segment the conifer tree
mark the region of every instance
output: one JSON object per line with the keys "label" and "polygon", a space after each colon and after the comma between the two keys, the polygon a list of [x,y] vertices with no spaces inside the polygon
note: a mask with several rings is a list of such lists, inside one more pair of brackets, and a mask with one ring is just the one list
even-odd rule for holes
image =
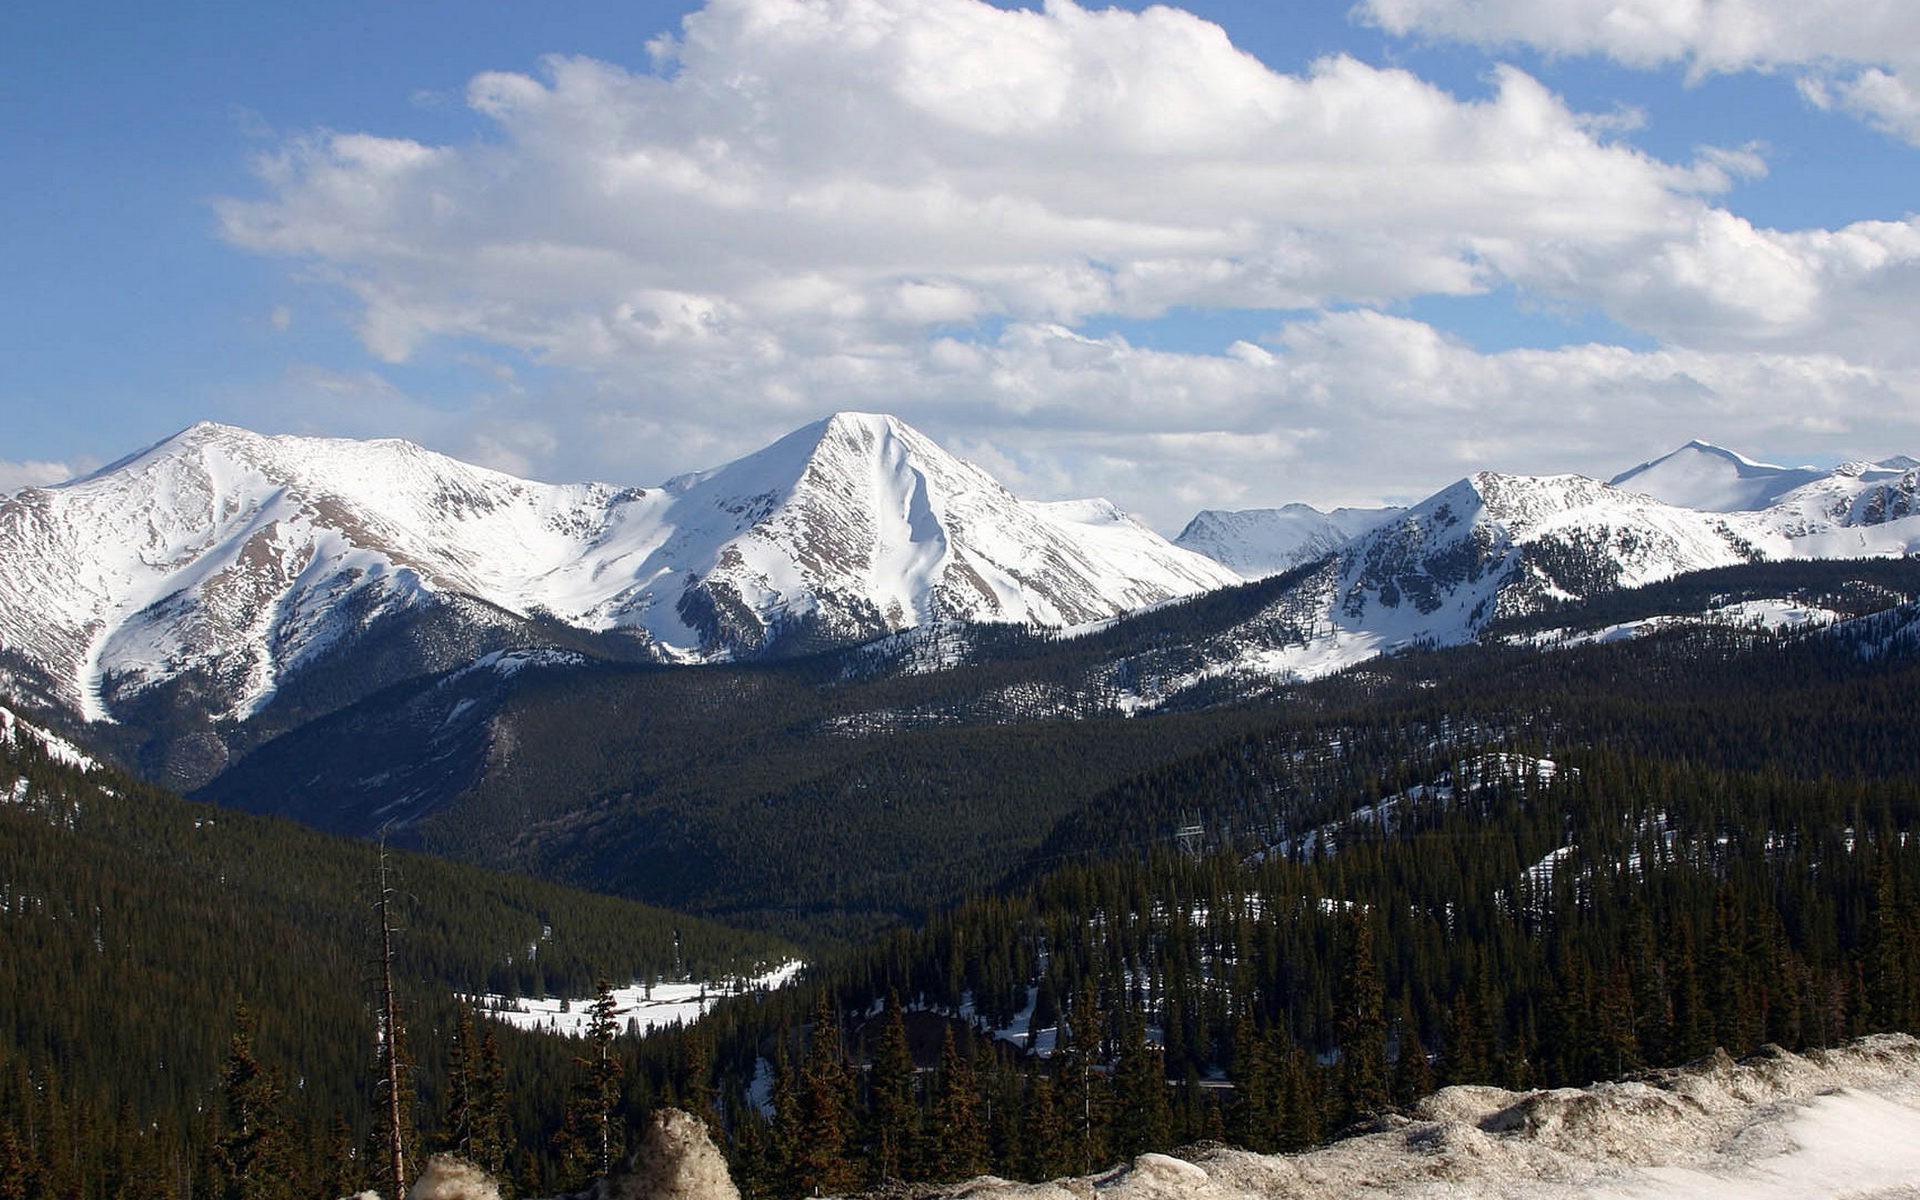
{"label": "conifer tree", "polygon": [[1277,1136],[1276,1116],[1279,1105],[1276,1093],[1279,1082],[1266,1039],[1261,1036],[1250,1012],[1244,1008],[1235,1023],[1229,1077],[1233,1087],[1232,1107],[1227,1127],[1228,1135],[1234,1144],[1250,1150],[1268,1152],[1275,1148]]}
{"label": "conifer tree", "polygon": [[398,892],[391,882],[384,832],[378,849],[376,913],[379,947],[376,968],[378,1019],[376,1058],[377,1092],[381,1107],[379,1126],[381,1177],[390,1195],[399,1197],[407,1195],[414,1136],[414,1092],[395,975],[395,940],[398,930],[395,910]]}
{"label": "conifer tree", "polygon": [[714,1089],[714,1054],[706,1033],[697,1025],[687,1025],[680,1035],[680,1045],[684,1082],[680,1088],[680,1099],[685,1109],[710,1127],[718,1117],[715,1110],[721,1096]]}
{"label": "conifer tree", "polygon": [[949,1024],[943,1044],[933,1122],[937,1135],[931,1139],[931,1174],[934,1179],[944,1181],[967,1179],[980,1174],[986,1169],[987,1145],[986,1129],[978,1106],[979,1088],[975,1073],[959,1047]]}
{"label": "conifer tree", "polygon": [[624,1150],[624,1123],[620,1117],[621,1084],[625,1069],[614,1048],[617,1035],[617,1007],[610,983],[603,977],[597,980],[586,1036],[584,1052],[573,1059],[576,1075],[574,1098],[568,1110],[563,1152],[570,1174],[577,1178],[583,1171],[600,1180],[607,1177]]}
{"label": "conifer tree", "polygon": [[10,1125],[0,1125],[0,1200],[29,1200],[34,1181],[26,1147]]}
{"label": "conifer tree", "polygon": [[284,1200],[288,1193],[288,1131],[282,1109],[283,1094],[277,1082],[256,1058],[253,1046],[254,1020],[243,1002],[236,1003],[229,1055],[221,1076],[222,1120],[215,1155],[223,1200]]}
{"label": "conifer tree", "polygon": [[1093,980],[1089,975],[1074,993],[1069,1018],[1069,1041],[1059,1075],[1059,1095],[1072,1149],[1071,1168],[1081,1174],[1091,1173],[1096,1163],[1105,1158],[1106,1117],[1100,1055],[1102,1033]]}
{"label": "conifer tree", "polygon": [[1411,1104],[1434,1090],[1435,1078],[1427,1049],[1420,1035],[1419,1024],[1409,997],[1403,996],[1397,1026],[1397,1055],[1394,1067],[1394,1096],[1400,1104]]}
{"label": "conifer tree", "polygon": [[504,1174],[512,1142],[512,1133],[507,1106],[508,1095],[505,1086],[505,1070],[495,1032],[489,1029],[481,1039],[479,1059],[473,1085],[474,1101],[471,1150],[473,1160],[496,1178]]}
{"label": "conifer tree", "polygon": [[1340,1071],[1344,1120],[1357,1120],[1384,1111],[1391,1103],[1386,1065],[1386,1024],[1383,1013],[1384,1000],[1375,957],[1372,916],[1364,913],[1349,922],[1350,939],[1344,965],[1339,1023]]}
{"label": "conifer tree", "polygon": [[366,1189],[368,1182],[362,1157],[353,1132],[344,1114],[336,1111],[329,1125],[322,1152],[321,1193],[331,1197],[351,1196]]}
{"label": "conifer tree", "polygon": [[1282,1080],[1283,1108],[1280,1127],[1280,1140],[1283,1148],[1293,1150],[1316,1145],[1321,1141],[1325,1127],[1323,1116],[1323,1093],[1319,1070],[1305,1051],[1292,1041],[1282,1026],[1276,1026],[1273,1034],[1276,1044],[1275,1056],[1282,1064]]}
{"label": "conifer tree", "polygon": [[1470,978],[1457,989],[1448,1011],[1441,1060],[1444,1082],[1449,1085],[1492,1082],[1492,1039],[1488,1016],[1480,998],[1477,978]]}
{"label": "conifer tree", "polygon": [[841,1040],[837,1010],[827,993],[822,992],[816,1006],[806,1059],[795,1098],[795,1127],[791,1142],[790,1177],[792,1190],[801,1195],[836,1194],[848,1191],[858,1178],[848,1153],[853,1131],[853,1081]]}
{"label": "conifer tree", "polygon": [[1068,1126],[1056,1101],[1056,1090],[1050,1075],[1042,1071],[1034,1073],[1030,1082],[1022,1125],[1021,1169],[1025,1178],[1038,1183],[1067,1175],[1073,1168],[1068,1155]]}
{"label": "conifer tree", "polygon": [[917,1161],[919,1150],[919,1110],[914,1087],[915,1073],[899,999],[896,993],[888,995],[887,1010],[873,1056],[870,1093],[873,1151],[873,1174],[875,1182],[905,1179],[909,1166]]}
{"label": "conifer tree", "polygon": [[475,1159],[474,1144],[480,1097],[478,1050],[474,1017],[470,1006],[461,1003],[448,1048],[444,1088],[446,1111],[436,1140],[441,1148],[471,1160]]}
{"label": "conifer tree", "polygon": [[1112,1132],[1113,1149],[1126,1158],[1165,1148],[1169,1143],[1172,1120],[1162,1055],[1147,1042],[1145,1015],[1128,1009],[1120,1015],[1121,1037],[1115,1073],[1116,1111]]}

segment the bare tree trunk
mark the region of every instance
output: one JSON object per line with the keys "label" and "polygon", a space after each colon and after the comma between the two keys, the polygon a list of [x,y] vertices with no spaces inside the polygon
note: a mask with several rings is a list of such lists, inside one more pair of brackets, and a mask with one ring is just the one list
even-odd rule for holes
{"label": "bare tree trunk", "polygon": [[393,925],[390,906],[391,890],[388,881],[386,846],[383,835],[379,849],[379,891],[377,903],[381,943],[381,1057],[382,1079],[387,1095],[383,1118],[390,1161],[391,1200],[404,1200],[406,1189],[405,1132],[402,1109],[399,1012],[393,977]]}

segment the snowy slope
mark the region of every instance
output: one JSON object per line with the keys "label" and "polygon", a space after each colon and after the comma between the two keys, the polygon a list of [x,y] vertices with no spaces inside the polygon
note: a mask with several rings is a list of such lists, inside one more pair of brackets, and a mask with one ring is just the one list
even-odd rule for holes
{"label": "snowy slope", "polygon": [[1767,508],[1792,489],[1820,478],[1823,473],[1811,467],[1792,468],[1757,462],[1730,450],[1697,439],[1660,458],[1639,465],[1611,479],[1614,487],[1650,496],[1676,506],[1711,511],[1751,511]]}
{"label": "snowy slope", "polygon": [[1323,676],[1400,648],[1467,643],[1496,618],[1538,611],[1548,603],[1644,585],[1685,572],[1763,560],[1855,558],[1920,553],[1920,466],[1905,458],[1846,464],[1829,471],[1767,467],[1700,442],[1628,474],[1633,487],[1655,484],[1697,502],[1760,507],[1713,509],[1671,504],[1653,495],[1579,476],[1473,475],[1348,540],[1337,555],[1274,599],[1258,615],[1172,654],[1149,655],[1115,664],[1111,677],[1128,712],[1151,708],[1203,685],[1236,678],[1253,687]]}
{"label": "snowy slope", "polygon": [[632,631],[668,660],[701,660],[856,641],[935,619],[1079,624],[1238,580],[1220,565],[1169,544],[1102,503],[1028,505],[901,422],[882,416],[840,413],[734,463],[650,489],[535,483],[460,463],[404,442],[271,437],[204,423],[80,481],[0,499],[0,652],[15,672],[37,673],[50,695],[90,720],[109,718],[114,703],[149,686],[191,677],[230,719],[256,714],[288,679],[391,618],[433,610],[473,626],[547,617],[586,631]]}
{"label": "snowy slope", "polygon": [[1223,675],[1280,682],[1321,677],[1399,648],[1466,643],[1496,617],[1537,610],[1544,603],[1648,583],[1686,571],[1785,556],[1792,550],[1790,540],[1746,514],[1718,514],[1678,508],[1580,476],[1525,476],[1479,473],[1442,491],[1352,540],[1339,554],[1270,602],[1258,614],[1192,648],[1177,672],[1138,662],[1121,665],[1120,675],[1156,679],[1157,695],[1140,697],[1141,707]]}
{"label": "snowy slope", "polygon": [[1706,511],[1754,513],[1766,527],[1790,539],[1792,558],[1836,558],[1908,553],[1920,545],[1920,462],[1902,455],[1876,462],[1852,461],[1827,471],[1809,467],[1789,468],[1759,463],[1731,451],[1697,441],[1615,477],[1614,486],[1657,498],[1673,505]]}
{"label": "snowy slope", "polygon": [[67,740],[22,719],[6,707],[0,707],[0,739],[18,746],[30,743],[37,744],[43,753],[52,761],[84,771],[98,770],[99,762]]}
{"label": "snowy slope", "polygon": [[1339,508],[1328,513],[1298,502],[1277,509],[1205,510],[1196,515],[1175,540],[1175,544],[1213,558],[1249,580],[1280,574],[1333,553],[1355,537],[1405,511],[1397,508]]}
{"label": "snowy slope", "polygon": [[1652,1072],[1625,1082],[1525,1093],[1480,1086],[1448,1087],[1420,1102],[1409,1117],[1384,1117],[1371,1130],[1306,1153],[1270,1156],[1224,1148],[1202,1150],[1190,1161],[1152,1153],[1098,1176],[1031,1186],[984,1178],[941,1192],[974,1200],[1060,1200],[1097,1195],[1107,1200],[1304,1200],[1467,1198],[1514,1200],[1600,1200],[1832,1200],[1920,1195],[1920,1042],[1904,1034],[1870,1036],[1841,1049],[1797,1055],[1773,1048],[1736,1064],[1722,1054],[1678,1070]]}

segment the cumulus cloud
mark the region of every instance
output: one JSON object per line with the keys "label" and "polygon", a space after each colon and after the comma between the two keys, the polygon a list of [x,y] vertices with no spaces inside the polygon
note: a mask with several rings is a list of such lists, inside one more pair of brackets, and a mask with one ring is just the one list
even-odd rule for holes
{"label": "cumulus cloud", "polygon": [[[1910,429],[1915,341],[1903,333],[1920,295],[1920,221],[1801,231],[1759,229],[1720,206],[1719,196],[1766,167],[1756,152],[1736,146],[1669,163],[1627,144],[1632,114],[1581,114],[1524,71],[1497,68],[1482,95],[1460,97],[1403,71],[1330,56],[1299,75],[1277,72],[1234,47],[1220,28],[1173,7],[1095,11],[1057,0],[1039,10],[998,8],[978,0],[712,0],[652,46],[645,70],[574,56],[472,78],[465,99],[487,132],[471,145],[325,130],[284,142],[259,161],[257,195],[220,202],[221,229],[234,245],[290,259],[356,298],[361,340],[378,359],[402,363],[436,342],[508,349],[573,381],[537,396],[507,379],[433,442],[536,473],[570,445],[580,472],[639,482],[722,460],[835,407],[897,411],[1037,496],[1104,490],[1170,528],[1202,504],[1403,499],[1479,465],[1545,469],[1619,443],[1624,466],[1665,442],[1710,435],[1764,453],[1774,433],[1840,430],[1870,412]],[[1641,353],[1603,345],[1485,354],[1387,311],[1414,296],[1466,296],[1508,286],[1545,301],[1602,309],[1669,348]],[[1167,353],[1088,333],[1094,317],[1154,318],[1176,309],[1271,310],[1278,332],[1209,353]],[[1520,25],[1529,6],[1380,0],[1369,10],[1383,25],[1455,35]],[[353,403],[391,409],[428,432],[454,419],[360,382]],[[1707,61],[1682,29],[1669,58]],[[1713,43],[1714,63],[1739,59],[1730,33]],[[1354,446],[1378,447],[1354,483]]]}
{"label": "cumulus cloud", "polygon": [[63,482],[82,473],[87,469],[66,463],[47,461],[26,461],[18,462],[0,461],[0,496],[9,495],[28,487],[44,487]]}
{"label": "cumulus cloud", "polygon": [[[1637,351],[1601,344],[1484,353],[1420,321],[1359,308],[1297,320],[1218,354],[1165,352],[1050,324],[1018,323],[986,343],[937,337],[908,352],[851,366],[808,364],[815,377],[831,373],[836,407],[897,412],[1025,497],[1109,496],[1171,534],[1201,507],[1255,507],[1301,500],[1326,505],[1413,501],[1473,470],[1617,472],[1697,436],[1710,436],[1758,456],[1881,456],[1920,445],[1920,373],[1859,366],[1835,355],[1661,349]],[[655,381],[644,401],[594,389],[517,415],[489,409],[465,419],[411,402],[387,420],[452,453],[550,479],[590,477],[653,485],[678,472],[716,465],[767,442],[769,429],[704,400],[706,381],[694,374]],[[811,411],[775,423],[774,433],[819,414]]]}
{"label": "cumulus cloud", "polygon": [[[954,447],[1030,494],[1062,494],[1064,483],[1121,497],[1161,529],[1174,529],[1198,507],[1248,507],[1304,499],[1324,505],[1412,501],[1477,468],[1612,473],[1713,430],[1758,454],[1859,453],[1861,439],[1897,429],[1907,445],[1920,443],[1919,373],[1862,368],[1836,356],[1666,349],[1640,352],[1602,344],[1483,353],[1421,322],[1358,309],[1292,323],[1266,344],[1218,356],[1166,354],[1105,339],[1100,357],[1061,357],[1050,343],[1077,338],[1061,328],[1015,330],[987,349],[956,390],[976,398],[972,415],[952,421]],[[1064,408],[1114,396],[1119,417],[1094,433],[1066,418],[992,410],[1021,403],[994,390],[998,379],[1055,397]]]}
{"label": "cumulus cloud", "polygon": [[1397,35],[1422,34],[1493,46],[1520,44],[1559,54],[1599,54],[1635,68],[1683,64],[1691,77],[1751,70],[1795,72],[1803,94],[1820,106],[1849,110],[1895,136],[1920,144],[1920,6],[1884,0],[1425,0],[1361,0],[1356,13]]}
{"label": "cumulus cloud", "polygon": [[1042,12],[998,9],[978,0],[714,0],[655,48],[655,69],[644,73],[586,58],[547,58],[537,76],[493,71],[471,81],[467,101],[496,131],[484,144],[446,147],[361,133],[320,133],[286,144],[259,164],[265,197],[222,203],[225,236],[250,249],[306,260],[360,297],[362,337],[381,358],[403,361],[429,337],[482,336],[567,365],[635,364],[662,353],[738,362],[895,343],[930,327],[998,318],[1076,323],[1098,313],[1150,318],[1174,306],[1290,309],[1482,290],[1497,279],[1487,253],[1568,242],[1599,247],[1690,226],[1705,194],[1730,185],[1723,160],[1669,165],[1602,136],[1603,129],[1518,70],[1500,69],[1488,97],[1462,100],[1405,72],[1329,57],[1303,76],[1276,73],[1234,47],[1219,27],[1176,9],[1086,11],[1062,0]]}

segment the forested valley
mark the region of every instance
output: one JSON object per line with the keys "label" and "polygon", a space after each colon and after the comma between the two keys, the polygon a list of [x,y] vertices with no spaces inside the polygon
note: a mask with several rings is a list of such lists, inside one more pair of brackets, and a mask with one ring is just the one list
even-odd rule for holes
{"label": "forested valley", "polygon": [[[1077,747],[1073,722],[993,722],[923,740],[874,738],[858,761],[887,766],[874,806],[947,812],[976,795],[997,797],[992,839],[929,888],[914,870],[968,841],[843,810],[865,911],[858,928],[807,915],[806,879],[751,878],[770,895],[791,885],[797,911],[736,911],[737,927],[426,857],[390,852],[405,886],[399,937],[412,1154],[454,1147],[483,1162],[521,1196],[581,1188],[604,1168],[588,1129],[625,1136],[667,1103],[706,1117],[750,1196],[786,1197],[980,1173],[1037,1180],[1207,1139],[1266,1149],[1308,1145],[1374,1119],[1442,1083],[1559,1086],[1772,1042],[1796,1049],[1920,1023],[1920,778],[1914,771],[1920,656],[1910,590],[1833,569],[1794,584],[1857,620],[1831,630],[1699,625],[1543,650],[1521,641],[1545,626],[1520,622],[1475,646],[1404,653],[1320,682],[1192,712],[1112,721]],[[65,766],[19,736],[0,768],[0,1003],[11,1034],[0,1054],[0,1200],[332,1197],[379,1185],[372,911],[380,849],[275,820],[177,799],[118,772]],[[604,981],[740,976],[799,952],[814,965],[796,987],[724,1002],[690,1031],[630,1038],[607,1003],[584,1042],[522,1032],[461,1008],[455,993],[591,997]],[[782,863],[782,839],[847,793],[823,785],[791,814],[761,781],[729,793],[739,865]],[[1551,617],[1553,629],[1579,631],[1724,595],[1738,580],[1718,576]],[[780,730],[804,726],[803,687],[783,675]],[[929,796],[961,757],[979,764],[969,791]],[[821,741],[824,778],[846,781],[847,740]],[[571,877],[589,877],[613,855],[602,846]],[[932,692],[937,679],[883,685]],[[781,750],[804,765],[804,739]]]}

